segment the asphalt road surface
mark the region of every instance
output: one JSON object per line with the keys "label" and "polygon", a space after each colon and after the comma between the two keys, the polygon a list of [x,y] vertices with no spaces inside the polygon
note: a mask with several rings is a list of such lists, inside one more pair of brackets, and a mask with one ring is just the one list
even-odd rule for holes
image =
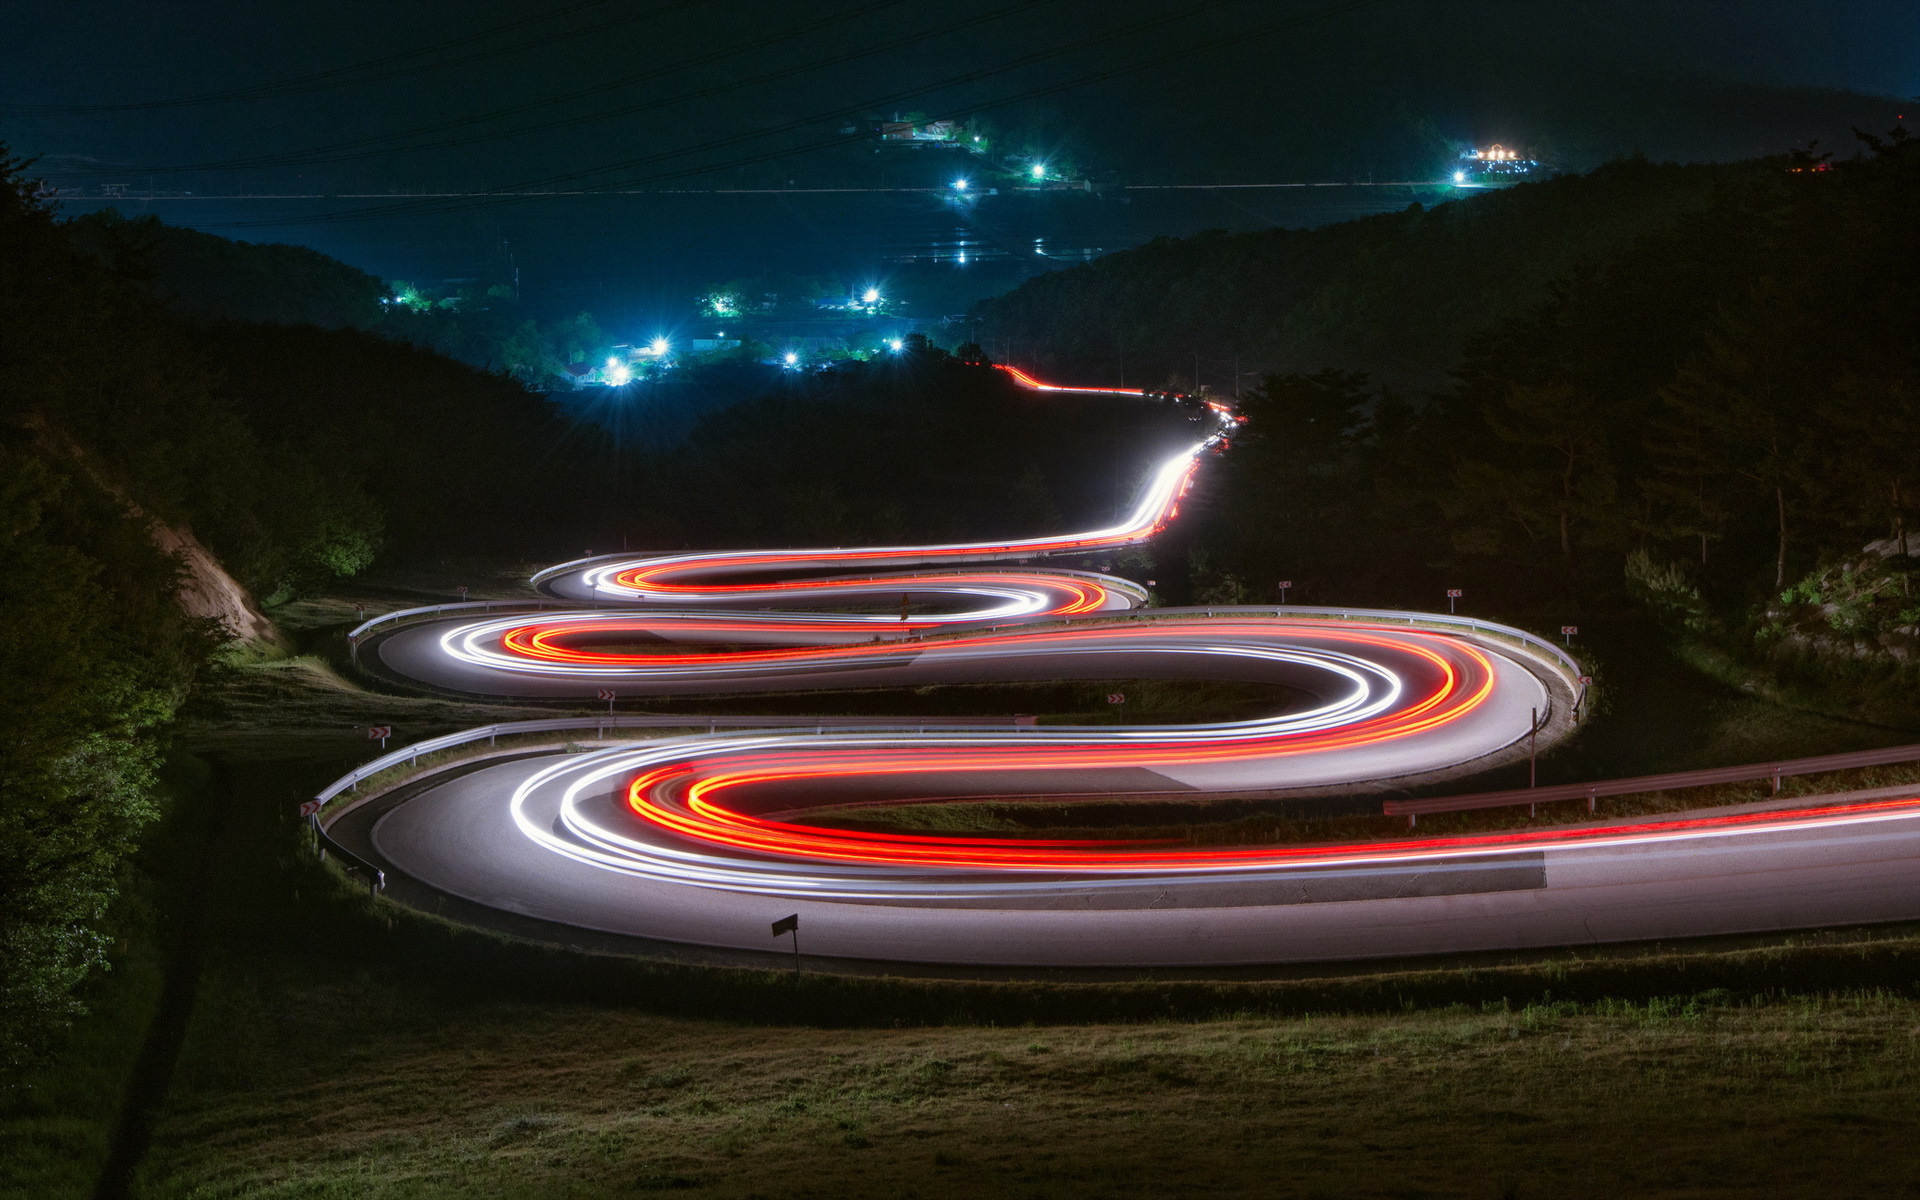
{"label": "asphalt road surface", "polygon": [[566,563],[535,577],[540,588],[577,610],[477,614],[464,608],[368,622],[354,641],[387,675],[474,695],[576,699],[1065,679],[1214,679],[1274,684],[1294,701],[1260,719],[1206,724],[773,730],[710,734],[523,758],[448,777],[377,817],[348,818],[384,865],[479,905],[592,930],[715,947],[768,950],[768,922],[799,910],[809,955],[988,966],[1206,966],[1424,954],[1724,933],[1920,916],[1912,858],[1920,848],[1920,800],[1898,796],[1854,804],[1735,810],[1648,822],[1345,845],[1201,847],[1169,842],[857,831],[805,816],[833,806],[970,799],[1220,795],[1367,785],[1474,769],[1573,728],[1579,667],[1559,652],[1494,626],[1467,630],[1413,613],[1335,621],[1277,610],[1155,611],[1144,587],[1096,570],[1043,570],[1037,558],[1099,554],[1148,539],[1174,519],[1195,473],[1240,421],[1225,405],[1187,400],[1197,439],[1154,471],[1132,512],[1110,529],[996,543],[707,553]]}

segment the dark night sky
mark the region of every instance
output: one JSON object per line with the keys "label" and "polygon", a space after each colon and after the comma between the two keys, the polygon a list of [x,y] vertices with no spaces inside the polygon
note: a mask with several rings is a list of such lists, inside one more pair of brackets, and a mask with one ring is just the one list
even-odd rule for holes
{"label": "dark night sky", "polygon": [[[1526,3],[1519,0],[1379,0],[1261,38],[1244,35],[1259,26],[1340,7],[1327,0],[1180,2],[1173,0],[837,0],[816,4],[699,0],[476,0],[347,0],[310,4],[178,0],[165,4],[69,0],[13,7],[0,46],[0,137],[61,184],[120,183],[196,192],[373,192],[511,187],[565,175],[589,186],[653,184],[696,165],[724,168],[674,186],[904,182],[862,146],[741,162],[832,139],[842,121],[806,119],[1057,48],[1064,53],[865,112],[971,108],[1211,40],[1223,44],[1158,67],[1000,108],[990,114],[1015,139],[1130,183],[1432,177],[1449,140],[1519,140],[1576,169],[1637,148],[1662,159],[1726,158],[1775,151],[1815,136],[1845,144],[1850,123],[1884,129],[1920,85],[1920,9],[1909,0]],[[246,237],[306,241],[385,273],[396,269],[394,221],[314,224],[311,216],[354,206],[338,202],[301,213],[159,206],[164,217]],[[141,104],[284,82],[389,56],[400,57],[375,75],[348,70],[335,86],[219,103],[80,113],[71,106]],[[973,26],[837,63],[858,51],[996,12]],[[1178,18],[1114,38],[1112,31],[1170,15]],[[219,170],[179,174],[166,167],[226,162]],[[601,92],[494,116],[596,86]],[[609,211],[579,212],[579,224],[619,219]],[[606,171],[608,165],[665,153],[657,162]],[[1330,218],[1263,214],[1284,224]],[[288,221],[248,232],[241,221]],[[328,146],[350,158],[316,162]],[[754,136],[791,120],[793,132]]]}

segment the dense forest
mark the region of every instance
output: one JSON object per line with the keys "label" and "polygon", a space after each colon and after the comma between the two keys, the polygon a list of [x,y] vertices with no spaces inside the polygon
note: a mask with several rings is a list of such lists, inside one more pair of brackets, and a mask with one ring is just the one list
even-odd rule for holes
{"label": "dense forest", "polygon": [[[1269,377],[1244,403],[1252,420],[1232,455],[1206,478],[1196,520],[1174,532],[1196,594],[1210,599],[1273,598],[1276,579],[1291,576],[1299,602],[1430,604],[1447,586],[1465,586],[1497,609],[1572,613],[1631,597],[1659,611],[1677,633],[1790,674],[1850,666],[1895,681],[1920,645],[1919,538],[1908,530],[1920,416],[1920,296],[1920,144],[1899,129],[1847,162],[1802,153],[1560,279],[1540,307],[1485,329],[1471,340],[1448,389],[1418,404],[1351,371]],[[1913,719],[1910,697],[1888,710]]]}

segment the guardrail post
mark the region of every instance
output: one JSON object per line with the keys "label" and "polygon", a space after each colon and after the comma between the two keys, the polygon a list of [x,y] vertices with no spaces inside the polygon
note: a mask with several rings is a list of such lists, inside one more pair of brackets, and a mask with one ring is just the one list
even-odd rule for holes
{"label": "guardrail post", "polygon": [[1590,785],[1588,789],[1588,809],[1590,814],[1596,813],[1597,795],[1596,788]]}
{"label": "guardrail post", "polygon": [[1779,767],[1775,765],[1772,770],[1771,775],[1772,793],[1776,795],[1779,793],[1781,786],[1781,772]]}

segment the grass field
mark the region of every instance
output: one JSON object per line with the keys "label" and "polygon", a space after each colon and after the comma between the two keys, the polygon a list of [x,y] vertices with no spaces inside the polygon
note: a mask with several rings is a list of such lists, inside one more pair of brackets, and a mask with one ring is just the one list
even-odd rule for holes
{"label": "grass field", "polygon": [[1113,1025],[832,1029],[703,1021],[587,1006],[505,1003],[371,974],[256,961],[211,979],[140,1188],[149,1196],[393,1197],[634,1195],[673,1190],[720,1196],[1384,1196],[1532,1197],[1909,1195],[1920,1151],[1920,1004],[1907,997],[1867,994],[1734,1005],[1713,997],[1629,1003],[1462,1006],[1402,1014]]}

